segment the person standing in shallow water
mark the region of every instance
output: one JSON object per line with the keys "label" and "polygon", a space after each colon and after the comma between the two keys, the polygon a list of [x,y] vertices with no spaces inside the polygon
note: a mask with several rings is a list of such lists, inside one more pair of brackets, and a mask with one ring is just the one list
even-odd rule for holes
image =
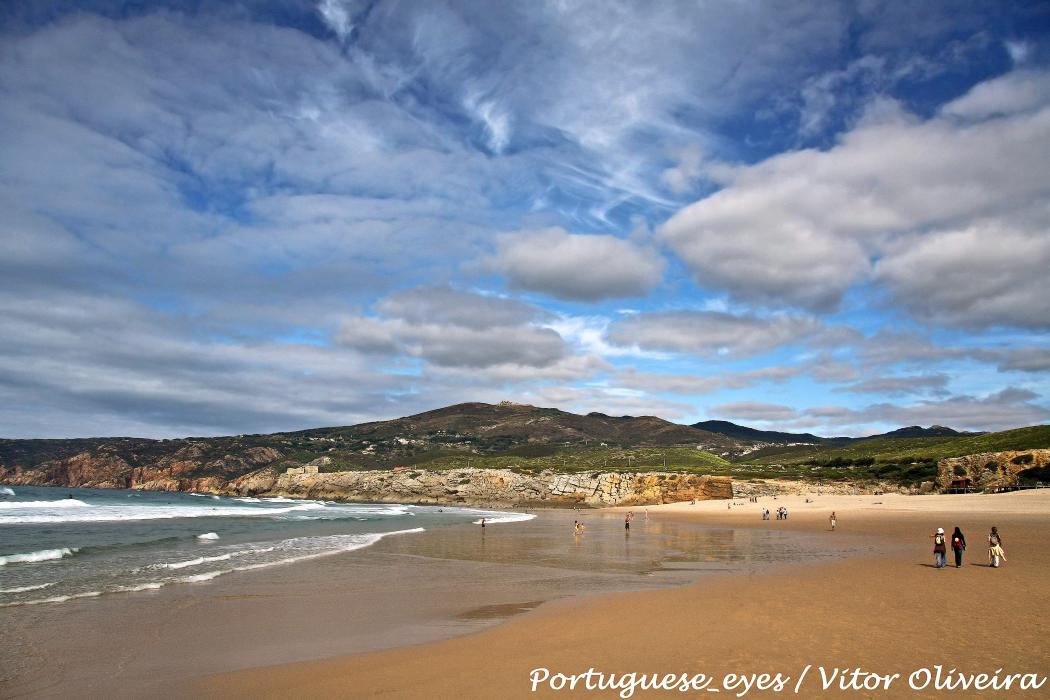
{"label": "person standing in shallow water", "polygon": [[951,539],[951,544],[955,559],[955,564],[956,568],[961,568],[963,557],[963,553],[966,547],[965,537],[958,526],[956,526]]}
{"label": "person standing in shallow water", "polygon": [[946,565],[946,541],[943,528],[937,528],[936,533],[931,536],[934,540],[935,568],[944,568]]}

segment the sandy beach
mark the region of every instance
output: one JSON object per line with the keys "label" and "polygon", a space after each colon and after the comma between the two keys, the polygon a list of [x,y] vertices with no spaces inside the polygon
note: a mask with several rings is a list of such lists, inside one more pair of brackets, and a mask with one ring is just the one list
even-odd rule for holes
{"label": "sandy beach", "polygon": [[[762,498],[759,503],[714,501],[648,507],[650,523],[677,521],[823,537],[830,549],[852,541],[850,555],[703,578],[688,586],[553,601],[489,629],[443,641],[317,661],[278,665],[211,676],[178,689],[187,695],[246,698],[335,697],[459,698],[556,696],[617,697],[618,690],[585,690],[582,677],[574,691],[540,683],[534,693],[529,673],[538,668],[552,674],[583,674],[590,669],[606,674],[708,674],[718,687],[727,674],[782,674],[789,681],[780,694],[754,686],[740,697],[769,697],[790,694],[806,666],[812,667],[799,686],[798,697],[972,697],[977,691],[909,687],[909,674],[919,672],[912,683],[923,686],[925,669],[996,676],[1050,673],[1050,611],[1046,538],[1050,530],[1050,491],[1031,491],[996,495],[928,496],[829,496]],[[960,527],[970,542],[963,568],[934,569],[930,534],[938,527]],[[819,668],[901,675],[876,689],[823,689]],[[1008,561],[998,569],[988,567],[986,536],[992,524],[1000,528]],[[1038,689],[1018,690],[1019,678],[1009,689],[987,690],[979,696],[1050,697],[1050,682]],[[760,510],[788,507],[789,519],[761,521]],[[637,691],[634,696],[695,696],[704,691]],[[833,510],[838,515],[838,529],[831,533],[827,518]],[[745,689],[739,686],[720,691],[734,698]]]}

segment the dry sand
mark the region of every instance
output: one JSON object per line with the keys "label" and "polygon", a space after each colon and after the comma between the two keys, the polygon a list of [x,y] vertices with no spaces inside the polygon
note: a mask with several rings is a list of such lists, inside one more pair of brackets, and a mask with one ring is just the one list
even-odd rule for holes
{"label": "dry sand", "polygon": [[[939,664],[968,673],[1050,673],[1050,591],[1047,549],[1050,538],[1050,490],[1007,494],[951,496],[814,496],[811,504],[802,497],[762,498],[758,504],[740,501],[728,511],[725,500],[649,507],[650,519],[693,519],[707,524],[805,531],[833,538],[863,538],[874,543],[872,554],[827,563],[785,567],[751,575],[729,575],[674,589],[602,595],[578,601],[555,601],[484,632],[440,642],[330,660],[283,665],[214,676],[185,690],[204,697],[299,698],[389,697],[394,698],[505,698],[547,696],[617,697],[616,691],[530,691],[529,671],[545,667],[553,673],[580,674],[591,668],[608,674],[705,673],[721,681],[725,674],[780,673],[793,679],[782,693],[751,691],[746,697],[789,696],[803,667],[814,665],[796,697],[1050,697],[1050,680],[1037,691],[914,691],[907,686],[908,673]],[[903,674],[887,690],[821,691],[818,666]],[[930,535],[938,525],[950,531],[960,525],[970,542],[963,568],[934,569]],[[985,541],[991,524],[1000,527],[1008,560],[1000,569],[988,568]],[[760,521],[760,509],[787,506],[789,520]],[[702,692],[640,691],[634,697],[698,697]],[[838,530],[830,533],[827,518],[833,509],[838,514]]]}

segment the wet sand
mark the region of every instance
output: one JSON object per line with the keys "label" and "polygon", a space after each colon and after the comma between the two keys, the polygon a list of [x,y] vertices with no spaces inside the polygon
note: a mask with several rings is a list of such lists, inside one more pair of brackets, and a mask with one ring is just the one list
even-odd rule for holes
{"label": "wet sand", "polygon": [[[553,673],[580,674],[591,668],[608,674],[705,673],[721,681],[725,674],[782,673],[794,683],[805,666],[815,666],[795,697],[974,697],[974,691],[914,690],[906,685],[909,673],[940,664],[967,673],[1050,675],[1050,567],[1046,554],[1050,533],[1050,493],[1033,491],[998,495],[908,497],[896,496],[816,496],[808,505],[803,498],[762,499],[756,504],[740,501],[728,511],[724,501],[649,507],[650,523],[677,522],[781,533],[785,547],[796,538],[819,537],[829,552],[846,545],[849,557],[811,557],[795,566],[740,567],[735,574],[702,578],[690,585],[671,589],[609,594],[547,603],[493,628],[444,641],[319,661],[287,664],[218,675],[186,685],[179,691],[200,696],[244,698],[336,697],[459,698],[562,696],[618,697],[616,691],[553,691],[546,685],[531,693],[529,671],[543,667]],[[886,690],[821,690],[817,666],[903,675]],[[958,524],[970,542],[963,568],[934,569],[930,535],[939,525],[949,532]],[[985,539],[991,524],[1000,527],[1008,560],[1000,569],[988,568]],[[1050,698],[1050,681],[1040,689],[987,691],[980,696]],[[760,508],[789,507],[789,520],[760,521]],[[639,692],[635,696],[695,697],[701,693]],[[790,694],[791,688],[778,694],[753,690],[746,697],[773,697]],[[830,532],[827,519],[833,509],[838,514],[838,531]]]}
{"label": "wet sand", "polygon": [[[4,641],[0,648],[0,697],[192,697],[199,693],[193,683],[202,676],[242,669],[336,657],[429,642],[479,632],[514,616],[527,616],[558,601],[609,592],[668,588],[699,579],[753,573],[786,562],[827,560],[867,551],[871,544],[846,538],[830,548],[817,536],[783,531],[712,527],[678,518],[639,519],[628,537],[619,513],[544,511],[533,521],[476,527],[467,525],[436,528],[424,533],[390,537],[369,548],[302,563],[228,575],[210,581],[52,604],[0,609]],[[572,535],[573,518],[584,521],[588,527],[580,538]]]}

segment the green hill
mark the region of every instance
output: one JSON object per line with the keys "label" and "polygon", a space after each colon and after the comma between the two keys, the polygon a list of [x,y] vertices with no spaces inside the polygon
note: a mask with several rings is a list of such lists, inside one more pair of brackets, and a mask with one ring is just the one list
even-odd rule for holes
{"label": "green hill", "polygon": [[777,467],[785,473],[803,477],[829,479],[858,478],[875,478],[908,483],[932,479],[936,474],[936,464],[941,459],[978,453],[1045,448],[1050,448],[1050,424],[977,435],[941,436],[899,438],[882,436],[859,440],[842,447],[808,446],[768,448],[737,458],[736,462],[748,465],[759,471],[764,467]]}

